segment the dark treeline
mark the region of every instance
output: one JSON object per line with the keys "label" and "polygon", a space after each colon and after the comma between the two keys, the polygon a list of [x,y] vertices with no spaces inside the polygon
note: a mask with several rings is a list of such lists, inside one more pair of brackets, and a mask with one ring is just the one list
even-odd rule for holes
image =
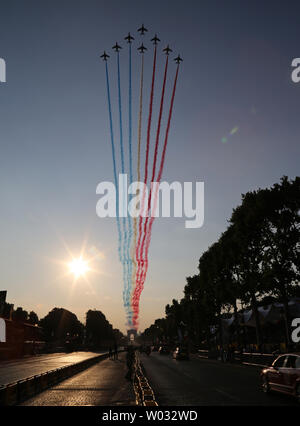
{"label": "dark treeline", "polygon": [[39,319],[37,314],[33,311],[28,312],[21,307],[17,307],[17,309],[14,309],[14,305],[5,302],[4,304],[3,311],[1,315],[4,318],[11,319],[18,322],[34,325],[39,323]]}
{"label": "dark treeline", "polygon": [[91,350],[95,350],[108,347],[114,344],[120,344],[123,338],[123,334],[118,329],[114,329],[103,313],[98,310],[89,310],[86,314],[86,319],[85,324],[81,323],[75,314],[64,308],[54,308],[43,318],[39,320],[37,315],[33,310],[29,313],[21,307],[14,309],[12,304],[5,303],[3,317],[11,320],[19,324],[27,324],[39,326],[38,340],[45,342],[47,350],[54,350],[59,347],[63,347],[72,350],[80,348],[86,348]]}
{"label": "dark treeline", "polygon": [[115,343],[120,343],[121,339],[123,335],[118,329],[114,329],[101,311],[97,310],[89,310],[86,314],[86,321],[85,326],[80,322],[75,314],[63,308],[53,308],[44,318],[40,320],[39,324],[42,329],[43,336],[45,341],[49,346],[66,345],[71,349],[83,347],[93,350],[104,348]]}
{"label": "dark treeline", "polygon": [[[143,332],[143,338],[154,341],[165,340],[172,342],[180,333],[188,337],[189,342],[210,349],[212,344],[222,347],[224,342],[223,335],[222,319],[233,315],[234,321],[232,327],[233,340],[238,348],[243,345],[239,314],[247,308],[252,310],[255,321],[254,342],[260,351],[264,342],[258,307],[273,301],[277,301],[283,304],[281,330],[276,329],[283,337],[288,348],[291,344],[290,338],[291,334],[288,302],[291,297],[300,296],[299,286],[300,258],[300,223],[299,219],[300,203],[300,177],[293,180],[283,177],[279,184],[275,184],[270,188],[253,191],[242,195],[242,203],[232,213],[227,230],[221,235],[218,241],[213,244],[201,255],[198,267],[199,273],[186,279],[183,298],[179,302],[175,300],[165,308],[165,318],[159,319]],[[213,339],[212,334],[218,338]]]}

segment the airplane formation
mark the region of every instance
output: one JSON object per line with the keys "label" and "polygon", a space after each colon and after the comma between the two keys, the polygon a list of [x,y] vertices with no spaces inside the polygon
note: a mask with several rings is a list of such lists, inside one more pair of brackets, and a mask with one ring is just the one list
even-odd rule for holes
{"label": "airplane formation", "polygon": [[[141,36],[145,35],[146,32],[148,32],[148,29],[144,27],[143,23],[142,26],[137,30],[140,34]],[[131,44],[134,39],[134,38],[129,32],[127,36],[123,39],[127,41],[127,43]],[[157,34],[155,34],[151,41],[156,47],[160,41],[160,40],[157,36]],[[116,41],[116,44],[111,48],[117,53],[119,53],[120,49],[122,49],[122,48]],[[143,43],[137,49],[142,55],[146,50],[147,52],[147,47],[145,47]],[[173,50],[167,45],[163,50],[164,53],[168,56]],[[106,52],[105,50],[104,53],[100,56],[105,62],[110,57]],[[174,60],[178,65],[183,61],[179,54],[178,55]]]}

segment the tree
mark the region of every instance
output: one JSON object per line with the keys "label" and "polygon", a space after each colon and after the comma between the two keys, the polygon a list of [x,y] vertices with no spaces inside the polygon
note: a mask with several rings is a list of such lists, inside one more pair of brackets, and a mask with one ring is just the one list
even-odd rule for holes
{"label": "tree", "polygon": [[29,323],[34,325],[39,323],[39,319],[37,314],[33,311],[32,311],[29,313],[28,320]]}
{"label": "tree", "polygon": [[187,325],[190,334],[201,342],[206,331],[206,342],[210,343],[210,326],[218,326],[220,345],[223,346],[222,319],[224,312],[233,309],[236,335],[239,341],[238,301],[251,307],[254,314],[257,346],[262,351],[263,337],[258,306],[265,301],[275,300],[283,302],[286,344],[290,344],[290,325],[288,304],[289,298],[300,295],[299,283],[300,275],[300,178],[296,177],[293,181],[284,176],[279,183],[270,188],[251,191],[242,195],[242,204],[233,210],[229,226],[219,239],[202,254],[199,261],[199,274],[188,278],[184,290],[184,297],[180,302],[173,300],[171,305],[166,306],[166,318],[158,320],[144,332],[153,334],[157,328],[157,321],[164,325],[168,337],[177,335],[178,324],[183,320]]}
{"label": "tree", "polygon": [[77,337],[81,338],[83,333],[83,325],[80,323],[75,314],[63,308],[54,308],[40,321],[40,325],[43,329],[44,334],[46,342],[55,341],[63,341],[67,338]]}
{"label": "tree", "polygon": [[263,233],[264,225],[266,221],[264,203],[261,202],[261,190],[248,193],[242,196],[242,204],[234,210],[230,221],[232,225],[233,235],[233,240],[238,250],[238,262],[240,266],[239,276],[243,298],[245,302],[250,301],[254,316],[256,325],[256,336],[258,349],[261,351],[263,342],[262,331],[258,309],[257,300],[265,295],[267,291],[264,281],[263,262],[265,246],[263,238]]}
{"label": "tree", "polygon": [[281,184],[276,184],[270,189],[262,191],[265,205],[265,213],[266,221],[263,230],[263,238],[265,247],[264,262],[264,268],[265,280],[272,294],[280,298],[284,306],[285,337],[287,346],[290,346],[290,323],[288,303],[289,298],[295,293],[299,283],[300,273],[300,218],[299,214],[300,208],[300,177],[290,182],[286,176],[281,179]]}
{"label": "tree", "polygon": [[112,326],[107,320],[105,316],[101,311],[95,310],[89,310],[86,314],[86,328],[87,340],[90,345],[95,348],[98,348],[104,345],[107,345],[109,341],[114,341],[115,337]]}
{"label": "tree", "polygon": [[18,307],[15,311],[13,311],[12,315],[12,319],[19,322],[26,322],[28,317],[28,315],[27,311],[23,310],[23,308],[22,307]]}

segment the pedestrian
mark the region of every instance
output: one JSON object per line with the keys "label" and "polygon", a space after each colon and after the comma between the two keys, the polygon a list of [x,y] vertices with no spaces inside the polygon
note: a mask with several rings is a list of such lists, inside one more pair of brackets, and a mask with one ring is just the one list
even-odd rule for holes
{"label": "pedestrian", "polygon": [[114,360],[118,359],[118,347],[116,343],[114,345]]}
{"label": "pedestrian", "polygon": [[109,347],[109,357],[111,360],[112,356],[112,349],[110,345]]}
{"label": "pedestrian", "polygon": [[131,346],[129,346],[128,349],[126,357],[126,362],[128,369],[127,373],[125,377],[127,380],[132,381],[134,377],[135,373],[135,367],[134,369],[136,359],[135,358],[136,356],[134,348]]}

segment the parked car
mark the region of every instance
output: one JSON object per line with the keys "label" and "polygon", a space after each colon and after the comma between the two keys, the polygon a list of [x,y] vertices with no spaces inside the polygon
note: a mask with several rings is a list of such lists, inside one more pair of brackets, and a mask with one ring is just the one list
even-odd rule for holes
{"label": "parked car", "polygon": [[177,360],[189,360],[189,353],[187,349],[188,348],[182,347],[178,347],[174,350],[173,354],[173,358]]}
{"label": "parked car", "polygon": [[278,356],[271,366],[263,369],[261,373],[262,387],[263,391],[267,393],[273,391],[291,395],[297,398],[297,399],[300,404],[300,353],[292,353]]}
{"label": "parked car", "polygon": [[162,355],[166,355],[170,354],[170,349],[166,346],[161,346],[159,349],[159,354]]}

